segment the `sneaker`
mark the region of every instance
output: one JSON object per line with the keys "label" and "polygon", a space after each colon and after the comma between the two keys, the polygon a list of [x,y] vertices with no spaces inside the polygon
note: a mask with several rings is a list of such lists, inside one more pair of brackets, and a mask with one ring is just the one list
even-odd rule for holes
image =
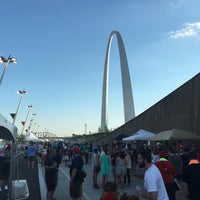
{"label": "sneaker", "polygon": [[8,188],[8,186],[6,184],[4,188],[6,191]]}

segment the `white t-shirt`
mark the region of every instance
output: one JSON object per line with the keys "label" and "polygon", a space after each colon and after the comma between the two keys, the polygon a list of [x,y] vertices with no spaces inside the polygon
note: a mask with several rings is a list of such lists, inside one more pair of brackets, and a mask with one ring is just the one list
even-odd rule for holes
{"label": "white t-shirt", "polygon": [[153,164],[152,165],[152,166],[145,171],[144,182],[144,186],[147,192],[157,192],[157,200],[169,200],[165,187],[162,176],[158,168]]}
{"label": "white t-shirt", "polygon": [[92,169],[94,169],[94,166],[99,165],[100,165],[100,155],[97,153],[93,153],[92,158]]}

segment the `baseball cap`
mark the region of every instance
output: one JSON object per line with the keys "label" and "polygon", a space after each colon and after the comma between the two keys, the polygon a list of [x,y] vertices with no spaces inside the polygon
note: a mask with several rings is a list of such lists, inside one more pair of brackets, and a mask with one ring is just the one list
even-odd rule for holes
{"label": "baseball cap", "polygon": [[167,154],[165,150],[164,152],[163,150],[159,152],[159,157],[164,158],[165,158]]}
{"label": "baseball cap", "polygon": [[74,151],[75,154],[79,154],[81,151],[79,147],[74,147],[73,151]]}

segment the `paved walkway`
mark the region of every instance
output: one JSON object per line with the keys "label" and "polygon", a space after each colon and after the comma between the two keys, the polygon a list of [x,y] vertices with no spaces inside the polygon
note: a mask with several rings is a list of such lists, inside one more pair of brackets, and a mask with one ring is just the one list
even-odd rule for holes
{"label": "paved walkway", "polygon": [[[24,179],[28,180],[27,181],[28,186],[29,190],[29,194],[30,194],[28,199],[26,200],[41,200],[40,188],[38,172],[37,161],[35,164],[34,169],[30,168],[27,167],[27,163],[22,154],[19,157],[19,180]],[[2,186],[2,190],[0,193],[0,200],[7,200],[8,198],[8,190],[3,189],[3,187]],[[15,169],[16,173],[15,172],[16,176],[14,178],[15,181],[17,178],[17,169]]]}

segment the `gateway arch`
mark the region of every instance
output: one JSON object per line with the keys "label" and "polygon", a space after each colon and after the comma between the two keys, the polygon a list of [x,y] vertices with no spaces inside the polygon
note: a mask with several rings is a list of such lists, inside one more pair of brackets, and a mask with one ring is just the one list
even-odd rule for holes
{"label": "gateway arch", "polygon": [[112,41],[114,35],[116,35],[118,44],[120,60],[121,69],[122,85],[123,95],[124,115],[124,119],[125,123],[135,117],[135,112],[131,85],[130,76],[127,59],[125,49],[122,38],[119,32],[117,31],[112,31],[109,37],[108,43],[107,45],[105,61],[104,66],[103,86],[102,93],[102,100],[101,121],[101,131],[105,133],[108,129],[108,81],[109,67],[110,49]]}

